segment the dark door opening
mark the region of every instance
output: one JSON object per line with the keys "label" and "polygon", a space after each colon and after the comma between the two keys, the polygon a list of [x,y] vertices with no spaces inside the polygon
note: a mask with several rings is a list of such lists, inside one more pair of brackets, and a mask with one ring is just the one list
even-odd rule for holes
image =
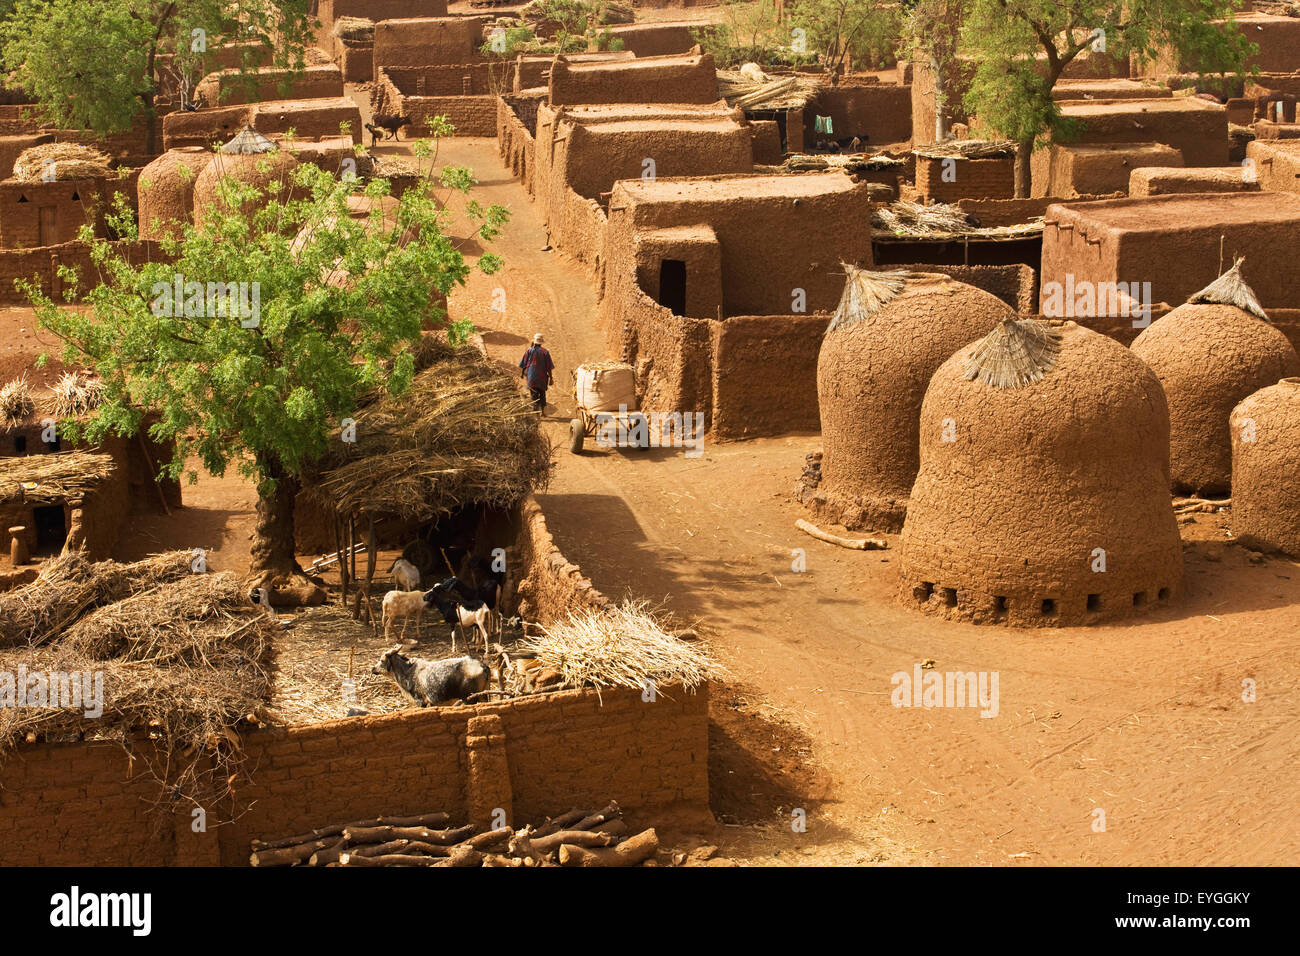
{"label": "dark door opening", "polygon": [[62,550],[67,537],[66,513],[62,505],[37,507],[33,508],[33,518],[37,539],[37,553],[46,555],[57,553]]}
{"label": "dark door opening", "polygon": [[683,260],[666,259],[661,262],[659,281],[658,303],[672,311],[674,315],[684,316],[686,304],[686,264]]}

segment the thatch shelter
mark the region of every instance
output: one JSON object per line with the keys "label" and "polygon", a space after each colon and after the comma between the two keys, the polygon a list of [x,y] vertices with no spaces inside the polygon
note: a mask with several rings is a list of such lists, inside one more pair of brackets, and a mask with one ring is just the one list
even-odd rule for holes
{"label": "thatch shelter", "polygon": [[138,181],[139,234],[141,239],[160,239],[178,234],[180,225],[193,222],[195,185],[199,175],[213,159],[213,151],[196,146],[171,149],[155,159],[142,169]]}
{"label": "thatch shelter", "polygon": [[287,152],[278,149],[274,143],[250,127],[246,126],[217,152],[197,177],[193,191],[194,223],[203,226],[209,210],[216,208],[220,202],[218,187],[222,180],[227,177],[254,186],[266,196],[277,183],[281,191],[278,197],[287,198],[290,192],[290,174],[299,161]]}
{"label": "thatch shelter", "polygon": [[909,605],[934,614],[972,622],[1035,626],[1088,624],[1170,604],[1181,595],[1183,574],[1182,544],[1168,489],[1169,414],[1158,378],[1137,356],[1114,340],[1073,323],[1011,318],[945,362],[931,379],[921,411],[920,463],[899,545],[900,598]]}
{"label": "thatch shelter", "polygon": [[[317,543],[325,531],[339,556],[351,554],[364,535],[368,581],[373,575],[377,551],[386,539],[401,546],[414,540],[426,541],[430,527],[461,514],[509,510],[547,481],[552,466],[551,450],[531,406],[514,379],[473,345],[453,346],[435,333],[424,335],[417,358],[417,372],[410,390],[397,398],[375,395],[355,415],[355,441],[344,441],[342,431],[331,440],[329,452],[318,461],[299,498],[299,516],[316,514]],[[344,600],[349,576],[356,576],[355,562],[344,563]]]}
{"label": "thatch shelter", "polygon": [[112,455],[85,451],[71,451],[19,457],[0,457],[0,530],[6,531],[1,547],[7,554],[10,545],[9,528],[23,527],[25,550],[30,554],[83,550],[95,557],[106,557],[115,543],[127,506],[127,488],[117,462]]}
{"label": "thatch shelter", "polygon": [[1277,551],[1300,558],[1300,478],[1300,377],[1289,377],[1256,392],[1235,407],[1229,421],[1232,445],[1232,532],[1243,545],[1266,551]]}
{"label": "thatch shelter", "polygon": [[12,176],[16,181],[28,183],[106,178],[111,175],[110,158],[101,151],[80,144],[54,142],[34,146],[22,152],[15,161]]}
{"label": "thatch shelter", "polygon": [[990,293],[937,273],[873,272],[845,265],[847,279],[841,303],[825,334],[818,358],[817,382],[824,452],[821,483],[808,503],[813,510],[850,528],[895,532],[902,527],[908,497],[918,469],[921,404],[932,375],[952,353],[1014,313]]}
{"label": "thatch shelter", "polygon": [[1168,400],[1171,419],[1171,476],[1174,490],[1220,495],[1230,490],[1232,466],[1228,418],[1234,407],[1253,393],[1286,377],[1300,375],[1300,357],[1285,335],[1270,322],[1241,273],[1242,259],[1238,259],[1223,276],[1142,331],[1130,348],[1151,367],[1160,380]]}

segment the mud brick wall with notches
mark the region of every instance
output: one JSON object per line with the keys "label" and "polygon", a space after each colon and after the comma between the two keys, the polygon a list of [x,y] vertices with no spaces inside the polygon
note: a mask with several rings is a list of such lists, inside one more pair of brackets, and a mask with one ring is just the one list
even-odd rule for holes
{"label": "mud brick wall with notches", "polygon": [[867,144],[877,145],[906,142],[912,136],[911,89],[905,85],[860,82],[854,83],[851,78],[836,87],[822,89],[804,111],[804,142],[816,142],[815,119],[817,115],[828,116],[832,119],[833,138],[837,140],[859,137]]}
{"label": "mud brick wall with notches", "polygon": [[383,67],[390,82],[404,97],[483,95],[499,92],[509,86],[510,64],[497,62],[466,63],[461,64],[414,67]]}
{"label": "mud brick wall with notches", "polygon": [[533,135],[521,114],[531,113],[535,124],[537,100],[527,100],[513,96],[509,98],[497,97],[497,132],[499,153],[504,163],[530,194],[534,194],[535,141]]}
{"label": "mud brick wall with notches", "polygon": [[[1300,195],[1258,192],[1231,194],[1186,194],[1050,206],[1043,236],[1040,283],[1045,290],[1052,281],[1064,285],[1071,274],[1077,289],[1080,283],[1151,282],[1151,301],[1181,304],[1220,274],[1220,249],[1246,257],[1246,277],[1265,310],[1300,307],[1300,293],[1289,270],[1271,264],[1300,261]],[[1079,324],[1090,324],[1086,317]]]}
{"label": "mud brick wall with notches", "polygon": [[[916,159],[916,187],[923,200],[929,202],[954,203],[962,198],[1014,199],[1014,160],[1013,156],[973,159],[953,157],[953,163],[946,165],[943,159],[918,155]],[[949,182],[944,180],[945,168],[953,170],[948,175]]]}
{"label": "mud brick wall with notches", "polygon": [[191,833],[191,804],[153,812],[161,788],[144,766],[159,764],[149,740],[133,740],[134,767],[120,744],[104,742],[22,744],[5,758],[0,803],[0,846],[7,865],[248,865],[251,839],[275,839],[331,823],[444,810],[454,821],[487,825],[493,809],[503,809],[514,827],[577,807],[618,800],[633,825],[649,825],[666,817],[699,823],[709,820],[707,766],[707,686],[692,694],[674,685],[660,689],[654,702],[644,702],[640,689],[570,690],[481,705],[406,709],[394,713],[287,728],[260,729],[242,735],[243,761],[231,801],[206,809],[209,830]]}
{"label": "mud brick wall with notches", "polygon": [[1256,141],[1247,144],[1247,159],[1253,160],[1254,173],[1260,189],[1276,192],[1300,193],[1300,139]]}
{"label": "mud brick wall with notches", "polygon": [[491,137],[497,135],[497,96],[487,95],[416,96],[404,93],[386,69],[380,69],[372,93],[372,112],[393,115],[410,115],[411,125],[403,128],[402,137],[417,138],[427,134],[427,120],[443,115],[455,127],[454,136],[472,136]]}

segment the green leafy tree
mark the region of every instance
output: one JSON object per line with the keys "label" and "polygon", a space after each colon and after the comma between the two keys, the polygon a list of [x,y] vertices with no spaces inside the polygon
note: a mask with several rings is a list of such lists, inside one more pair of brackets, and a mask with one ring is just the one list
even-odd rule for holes
{"label": "green leafy tree", "polygon": [[157,124],[156,98],[165,72],[180,64],[190,75],[205,64],[216,50],[227,44],[241,43],[240,72],[251,73],[260,62],[299,70],[314,17],[309,16],[307,0],[95,0],[16,0],[11,14],[0,27],[0,56],[14,83],[24,88],[39,104],[36,111],[40,118],[62,128],[91,129],[103,135],[125,132],[143,114],[149,144],[155,143]]}
{"label": "green leafy tree", "polygon": [[892,65],[896,47],[901,37],[901,22],[897,5],[881,5],[863,0],[791,0],[790,22],[794,28],[804,30],[801,41],[808,51],[817,53],[830,74],[843,74],[850,62],[862,70]]}
{"label": "green leafy tree", "polygon": [[961,23],[965,16],[969,0],[915,0],[907,14],[904,31],[906,40],[914,56],[925,63],[933,80],[935,105],[935,120],[934,141],[942,141],[948,137],[958,99],[954,92],[958,87],[961,69],[960,50]]}
{"label": "green leafy tree", "polygon": [[1257,49],[1243,36],[1233,16],[1241,0],[971,0],[962,31],[962,48],[976,63],[973,80],[964,100],[980,125],[1016,142],[1016,196],[1028,196],[1030,184],[1030,154],[1050,136],[1069,137],[1071,131],[1051,93],[1068,65],[1086,51],[1147,62],[1174,52],[1195,61],[1203,72],[1243,73],[1245,60]]}
{"label": "green leafy tree", "polygon": [[[305,466],[324,452],[332,434],[376,388],[398,396],[410,386],[415,369],[411,350],[425,329],[447,323],[440,298],[465,280],[470,268],[448,236],[447,198],[472,192],[472,171],[452,166],[403,193],[395,210],[380,210],[390,185],[381,179],[365,183],[364,194],[374,200],[368,219],[350,218],[346,200],[359,187],[354,177],[341,180],[308,163],[261,188],[226,177],[201,227],[190,225],[162,246],[171,262],[129,263],[121,246],[83,235],[98,273],[95,285],[81,290],[76,273],[66,268],[61,277],[76,288],[71,300],[90,310],[58,305],[31,283],[23,283],[42,325],[65,343],[64,359],[93,366],[105,386],[104,403],[84,421],[63,423],[70,438],[96,442],[108,434],[133,435],[142,427],[146,408],[160,415],[148,432],[155,440],[175,443],[175,457],[163,467],[168,476],[198,478],[186,461],[197,460],[206,472],[220,477],[231,467],[256,482],[258,497],[251,577],[260,587],[302,574],[294,558],[294,501]],[[493,240],[507,220],[506,210],[468,199],[463,204],[483,241]],[[424,139],[415,143],[417,158],[433,167],[435,145]],[[496,271],[500,260],[489,252],[477,264],[484,273]],[[451,324],[452,338],[462,338],[470,330],[465,322]],[[118,234],[130,234],[130,222],[118,222]],[[433,131],[440,135],[450,128],[440,121]]]}
{"label": "green leafy tree", "polygon": [[761,66],[785,62],[811,62],[816,56],[809,48],[796,52],[790,46],[794,39],[790,28],[782,23],[774,0],[724,0],[720,8],[723,17],[718,22],[707,24],[693,31],[704,50],[712,54],[718,67],[730,68],[753,62]]}

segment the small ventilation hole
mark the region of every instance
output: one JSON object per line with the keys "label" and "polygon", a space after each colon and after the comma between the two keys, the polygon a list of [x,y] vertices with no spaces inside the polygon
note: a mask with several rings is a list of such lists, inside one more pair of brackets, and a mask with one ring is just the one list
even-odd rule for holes
{"label": "small ventilation hole", "polygon": [[913,593],[918,602],[923,603],[929,600],[933,593],[934,585],[930,582],[924,582],[920,585],[913,588]]}
{"label": "small ventilation hole", "polygon": [[957,592],[955,588],[943,588],[941,591],[945,605],[949,607],[955,607],[957,604]]}
{"label": "small ventilation hole", "polygon": [[1159,588],[1157,596],[1158,600],[1163,601],[1167,600],[1170,595],[1169,587]]}
{"label": "small ventilation hole", "polygon": [[1087,597],[1086,607],[1088,611],[1098,611],[1101,607],[1101,596],[1098,594],[1089,594]]}
{"label": "small ventilation hole", "polygon": [[1054,616],[1057,612],[1057,603],[1055,599],[1048,598],[1042,600],[1041,609],[1041,613],[1045,616]]}
{"label": "small ventilation hole", "polygon": [[1139,607],[1144,606],[1147,600],[1147,595],[1145,591],[1133,593],[1133,607]]}
{"label": "small ventilation hole", "polygon": [[1007,610],[1007,598],[1004,596],[995,596],[994,609],[996,613],[1005,613]]}

